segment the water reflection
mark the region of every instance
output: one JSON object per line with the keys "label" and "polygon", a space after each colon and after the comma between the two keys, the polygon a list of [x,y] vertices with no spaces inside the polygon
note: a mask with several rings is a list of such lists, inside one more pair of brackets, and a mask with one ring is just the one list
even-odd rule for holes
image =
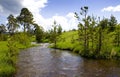
{"label": "water reflection", "polygon": [[48,48],[44,47],[32,47],[34,48],[27,49],[20,53],[19,57],[19,61],[17,65],[18,69],[17,72],[16,77],[120,77],[120,62],[118,61],[100,60],[91,60],[85,59],[73,54],[69,53],[69,51],[62,51]]}

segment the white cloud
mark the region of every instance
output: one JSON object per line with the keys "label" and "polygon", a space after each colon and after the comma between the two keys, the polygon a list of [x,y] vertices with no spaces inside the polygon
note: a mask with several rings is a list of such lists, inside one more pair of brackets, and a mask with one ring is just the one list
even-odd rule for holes
{"label": "white cloud", "polygon": [[0,4],[0,12],[2,13],[3,12],[3,8]]}
{"label": "white cloud", "polygon": [[68,13],[67,15],[68,21],[70,28],[70,29],[77,28],[77,23],[78,25],[77,19],[73,16],[75,16],[74,13]]}
{"label": "white cloud", "polygon": [[34,21],[36,21],[36,23],[40,24],[42,26],[44,26],[42,27],[46,30],[48,30],[53,26],[51,26],[53,23],[55,19],[57,23],[57,24],[61,24],[62,28],[65,30],[74,29],[72,28],[77,28],[77,21],[74,16],[74,13],[69,13],[65,16],[56,15],[51,17],[52,18],[49,18],[45,19],[40,13],[43,8],[47,6],[48,5],[46,5],[48,1],[46,0],[23,0],[23,3],[22,3],[24,7],[27,7],[32,13],[34,17]]}
{"label": "white cloud", "polygon": [[120,12],[120,5],[116,5],[118,6],[110,6],[102,9],[102,12],[106,11],[111,12]]}
{"label": "white cloud", "polygon": [[47,0],[23,0],[22,5],[23,3],[23,6],[28,8],[28,9],[34,13],[39,13],[39,11],[42,11],[40,10],[46,6],[45,4],[47,3]]}
{"label": "white cloud", "polygon": [[[74,18],[74,13],[69,13],[65,16],[56,15],[50,18],[46,19],[43,18],[43,20],[41,16],[40,24],[43,25],[44,28],[46,29],[50,29],[51,28],[54,21],[54,20],[58,23],[56,24],[60,24],[64,30],[70,30],[74,28],[75,29],[77,29],[77,21],[75,17]],[[42,20],[44,21],[41,21]]]}
{"label": "white cloud", "polygon": [[74,28],[77,29],[77,21],[75,17],[74,18],[74,13],[69,13],[65,16],[56,15],[50,18],[46,19],[41,16],[40,18],[39,16],[39,24],[41,24],[44,28],[44,29],[48,30],[48,29],[52,28],[52,27],[54,20],[58,23],[56,24],[60,24],[64,30],[70,30]]}

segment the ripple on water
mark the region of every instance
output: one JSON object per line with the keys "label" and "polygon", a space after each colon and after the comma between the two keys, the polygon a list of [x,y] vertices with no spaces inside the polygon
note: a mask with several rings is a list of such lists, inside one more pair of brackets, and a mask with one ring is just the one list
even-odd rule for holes
{"label": "ripple on water", "polygon": [[19,57],[19,62],[17,64],[17,68],[18,66],[16,77],[120,77],[120,62],[116,61],[104,60],[90,60],[82,58],[76,55],[74,55],[68,51],[64,51],[52,49],[45,47],[49,44],[47,44],[41,46],[35,47],[23,50],[20,54]]}

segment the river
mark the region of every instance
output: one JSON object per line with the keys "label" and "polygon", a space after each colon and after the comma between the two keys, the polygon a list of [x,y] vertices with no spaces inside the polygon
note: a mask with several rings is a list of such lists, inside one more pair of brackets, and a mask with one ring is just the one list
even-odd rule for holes
{"label": "river", "polygon": [[39,46],[26,49],[20,52],[18,61],[17,66],[17,70],[16,77],[120,77],[120,61],[108,60],[98,60],[86,59],[74,54],[70,53],[70,51],[57,50],[49,48],[47,48],[48,44],[44,44],[41,46]]}

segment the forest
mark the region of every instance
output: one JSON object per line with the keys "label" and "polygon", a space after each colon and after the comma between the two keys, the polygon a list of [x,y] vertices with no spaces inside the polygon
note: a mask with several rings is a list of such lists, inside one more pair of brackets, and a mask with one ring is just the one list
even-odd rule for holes
{"label": "forest", "polygon": [[32,43],[30,42],[45,43],[50,43],[52,44],[48,47],[51,47],[56,49],[69,50],[74,53],[76,53],[81,56],[86,58],[99,59],[113,59],[120,60],[120,25],[117,21],[115,17],[112,15],[111,14],[110,18],[102,18],[98,17],[91,15],[93,16],[88,15],[89,9],[89,7],[86,6],[82,7],[79,13],[75,12],[75,17],[78,21],[78,28],[77,30],[75,29],[68,31],[63,31],[62,26],[55,21],[54,21],[51,29],[47,31],[44,30],[42,26],[45,26],[43,25],[39,25],[36,23],[35,22],[32,13],[26,8],[22,8],[20,14],[17,16],[10,14],[7,18],[8,21],[7,24],[1,24],[0,27],[0,76],[3,77],[14,77],[14,75],[16,71],[16,64],[19,52],[20,52],[20,50],[32,47],[37,45],[30,44]]}

